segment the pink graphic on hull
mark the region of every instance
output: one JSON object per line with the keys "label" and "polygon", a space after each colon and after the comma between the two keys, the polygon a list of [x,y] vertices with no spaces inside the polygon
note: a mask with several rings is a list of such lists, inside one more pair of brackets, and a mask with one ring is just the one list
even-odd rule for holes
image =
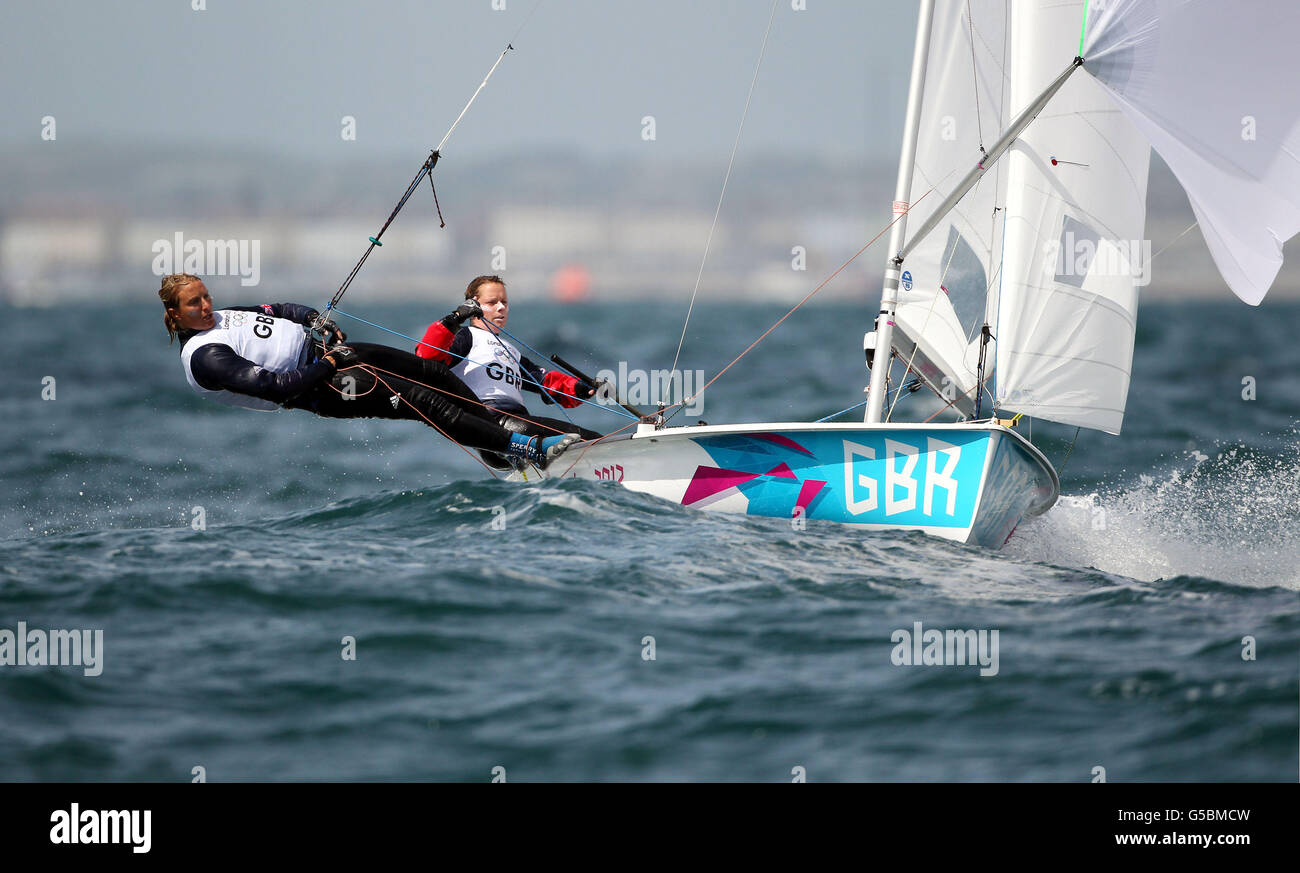
{"label": "pink graphic on hull", "polygon": [[805,480],[802,485],[799,496],[796,501],[796,505],[801,508],[806,510],[816,496],[827,483],[825,481],[813,480]]}
{"label": "pink graphic on hull", "polygon": [[789,438],[779,434],[769,433],[763,433],[759,434],[752,434],[752,438],[765,440],[800,452],[810,457],[814,457],[813,453],[804,448]]}
{"label": "pink graphic on hull", "polygon": [[[827,482],[822,480],[805,480],[787,462],[776,459],[790,450],[815,460],[813,453],[785,435],[777,433],[749,434],[734,445],[704,446],[714,460],[728,463],[728,467],[697,466],[681,500],[682,504],[703,507],[737,496],[744,502],[735,507],[749,513],[782,517],[795,509],[809,510],[829,491]],[[791,461],[803,467],[805,457],[793,457]],[[756,440],[769,446],[755,445]],[[746,466],[747,470],[733,468]]]}
{"label": "pink graphic on hull", "polygon": [[689,485],[681,501],[682,505],[689,505],[726,490],[757,478],[760,474],[749,473],[704,466],[698,466]]}

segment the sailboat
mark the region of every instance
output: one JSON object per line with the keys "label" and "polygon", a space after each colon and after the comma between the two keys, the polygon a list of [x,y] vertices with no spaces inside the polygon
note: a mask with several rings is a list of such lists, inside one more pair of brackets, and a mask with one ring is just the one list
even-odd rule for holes
{"label": "sailboat", "polygon": [[[1228,286],[1248,303],[1259,304],[1281,266],[1281,244],[1300,230],[1300,104],[1286,89],[1297,56],[1284,40],[1300,30],[1300,12],[1285,0],[1260,0],[1232,10],[1208,0],[922,0],[920,7],[880,311],[863,344],[870,376],[864,420],[859,423],[774,422],[672,427],[647,417],[633,431],[575,446],[543,476],[610,480],[693,508],[787,519],[827,520],[868,530],[916,531],[996,550],[1024,519],[1047,512],[1059,496],[1059,477],[1049,461],[1015,426],[1021,415],[1119,434],[1129,389],[1139,291],[1149,270],[1143,242],[1148,168],[1153,145],[1186,190],[1211,253]],[[897,422],[892,402],[907,381],[930,389],[958,421]]]}

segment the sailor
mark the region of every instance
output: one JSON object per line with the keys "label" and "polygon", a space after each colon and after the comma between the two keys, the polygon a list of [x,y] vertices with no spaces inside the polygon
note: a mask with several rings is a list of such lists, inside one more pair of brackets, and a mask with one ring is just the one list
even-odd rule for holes
{"label": "sailor", "polygon": [[[164,276],[159,293],[165,309],[164,322],[172,340],[181,339],[180,357],[187,381],[197,393],[215,401],[252,410],[305,409],[324,417],[348,418],[369,417],[422,420],[456,442],[544,467],[578,439],[578,434],[549,432],[544,436],[518,434],[501,427],[467,387],[441,363],[378,344],[359,343],[344,345],[346,337],[337,326],[306,306],[286,303],[214,310],[210,294],[200,278],[189,273]],[[325,343],[315,340],[309,331],[313,325],[324,334]]]}
{"label": "sailor", "polygon": [[509,305],[504,280],[493,274],[472,279],[465,292],[464,301],[456,310],[430,325],[415,352],[420,357],[445,364],[473,391],[477,398],[497,413],[496,420],[505,428],[535,437],[576,430],[584,440],[599,439],[602,434],[556,419],[531,415],[523,403],[522,389],[539,394],[546,405],[556,402],[566,408],[573,408],[594,395],[597,387],[575,377],[555,370],[546,370],[520,354],[515,347],[500,335],[507,322]]}

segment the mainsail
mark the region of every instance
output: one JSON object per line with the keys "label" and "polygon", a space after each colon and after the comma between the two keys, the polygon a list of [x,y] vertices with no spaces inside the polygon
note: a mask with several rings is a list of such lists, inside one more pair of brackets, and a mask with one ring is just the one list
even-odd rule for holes
{"label": "mainsail", "polygon": [[[1007,201],[1000,304],[996,324],[998,405],[1002,408],[1069,424],[1119,433],[1128,395],[1139,287],[1148,274],[1143,241],[1150,146],[1092,78],[1075,74],[1017,140],[1006,158]],[[1015,2],[1010,41],[1010,106],[1014,112],[1031,102],[1077,53],[1084,13],[1084,2]]]}

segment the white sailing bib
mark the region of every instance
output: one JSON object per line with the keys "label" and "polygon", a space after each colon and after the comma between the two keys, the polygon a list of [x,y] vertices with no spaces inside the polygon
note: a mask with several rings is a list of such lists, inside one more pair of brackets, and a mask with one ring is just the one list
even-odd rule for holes
{"label": "white sailing bib", "polygon": [[274,411],[280,407],[272,401],[226,390],[210,390],[197,383],[191,368],[192,355],[200,348],[210,344],[227,345],[238,355],[272,372],[281,373],[298,369],[307,336],[303,326],[292,321],[255,312],[220,310],[215,312],[216,323],[213,328],[197,333],[186,342],[181,351],[181,359],[187,381],[196,392],[210,399],[238,407],[262,411]]}
{"label": "white sailing bib", "polygon": [[522,378],[519,364],[520,356],[517,349],[508,342],[484,329],[468,326],[474,341],[466,357],[452,366],[452,372],[461,378],[475,395],[486,404],[495,405],[504,402],[520,406],[524,405],[521,392]]}

